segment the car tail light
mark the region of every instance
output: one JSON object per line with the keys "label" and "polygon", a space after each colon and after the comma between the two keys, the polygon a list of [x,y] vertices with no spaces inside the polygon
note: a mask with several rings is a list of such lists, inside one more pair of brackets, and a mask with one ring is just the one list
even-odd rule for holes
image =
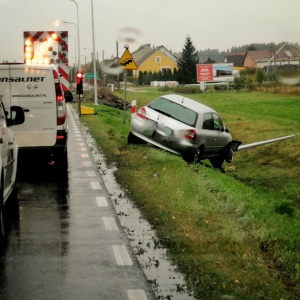
{"label": "car tail light", "polygon": [[143,107],[139,109],[137,113],[137,114],[140,118],[145,119],[146,117],[146,109]]}
{"label": "car tail light", "polygon": [[196,140],[197,134],[195,130],[191,129],[190,130],[186,130],[184,133],[184,137],[187,139],[192,140]]}
{"label": "car tail light", "polygon": [[61,125],[65,123],[66,116],[66,112],[64,102],[64,98],[62,88],[60,82],[57,82],[58,78],[59,80],[59,75],[57,71],[55,70],[53,70],[53,74],[55,81],[56,79],[55,86],[56,99],[57,109],[57,125]]}

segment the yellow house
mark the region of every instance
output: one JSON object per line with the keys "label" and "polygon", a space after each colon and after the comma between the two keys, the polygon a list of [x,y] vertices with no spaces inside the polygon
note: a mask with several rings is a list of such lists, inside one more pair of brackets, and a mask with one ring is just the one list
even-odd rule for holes
{"label": "yellow house", "polygon": [[173,74],[174,70],[178,68],[177,59],[174,55],[163,46],[160,46],[153,49],[150,47],[150,43],[139,47],[140,48],[131,54],[138,68],[137,70],[133,70],[133,78],[139,78],[139,72],[152,72],[152,73],[161,71],[170,70]]}

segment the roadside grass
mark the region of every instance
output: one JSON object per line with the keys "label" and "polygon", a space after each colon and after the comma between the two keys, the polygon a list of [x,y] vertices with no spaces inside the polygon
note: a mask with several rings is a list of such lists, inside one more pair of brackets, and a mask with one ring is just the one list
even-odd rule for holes
{"label": "roadside grass", "polygon": [[[234,164],[225,164],[226,174],[214,170],[207,160],[199,165],[188,165],[179,157],[148,145],[127,145],[127,137],[130,127],[130,112],[126,112],[125,121],[123,111],[100,105],[98,116],[81,116],[82,123],[87,126],[109,163],[118,164],[117,178],[129,196],[156,230],[161,243],[168,247],[169,256],[186,276],[187,282],[199,299],[222,299],[226,294],[236,299],[300,299],[300,233],[299,218],[300,190],[299,186],[300,156],[299,137],[235,153]],[[300,128],[299,108],[300,100],[296,97],[253,92],[249,93],[224,92],[226,93],[186,95],[210,106],[218,111],[235,138],[247,143],[298,133]],[[136,99],[138,107],[150,102],[162,93],[148,89],[148,93],[127,92],[127,102]],[[83,104],[94,107],[92,103]]]}

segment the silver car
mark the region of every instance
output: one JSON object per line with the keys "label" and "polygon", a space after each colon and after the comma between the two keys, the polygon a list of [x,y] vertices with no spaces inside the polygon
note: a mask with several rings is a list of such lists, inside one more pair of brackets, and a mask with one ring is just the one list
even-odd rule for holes
{"label": "silver car", "polygon": [[146,106],[139,109],[137,113],[132,114],[131,126],[131,130],[128,137],[128,143],[148,142],[158,147],[173,153],[181,155],[184,159],[190,163],[198,163],[204,159],[209,159],[212,164],[215,168],[221,168],[224,161],[231,162],[233,157],[233,152],[231,148],[232,138],[228,128],[224,126],[220,117],[216,111],[211,108],[191,99],[175,94],[161,96]]}

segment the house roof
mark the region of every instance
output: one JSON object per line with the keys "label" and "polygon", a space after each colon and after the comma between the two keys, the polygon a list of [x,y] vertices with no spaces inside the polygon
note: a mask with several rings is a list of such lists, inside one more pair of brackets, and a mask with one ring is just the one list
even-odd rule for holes
{"label": "house roof", "polygon": [[[254,51],[248,51],[247,53],[251,58],[252,59],[257,62],[268,62],[275,54],[274,50],[256,50]],[[278,61],[300,60],[300,50],[298,49],[290,49],[288,50],[281,50],[278,52],[276,52],[276,59]]]}
{"label": "house roof", "polygon": [[234,53],[230,53],[225,55],[224,62],[229,63],[233,63],[234,66],[238,67],[243,66],[245,55],[246,57],[246,52],[238,52]]}
{"label": "house roof", "polygon": [[133,57],[137,65],[140,65],[142,63],[154,53],[156,52],[156,50],[152,50],[146,53],[138,59],[137,60],[133,54]]}
{"label": "house roof", "polygon": [[177,57],[176,56],[172,54],[172,52],[167,49],[167,48],[162,45],[157,47],[154,49],[161,51],[163,53],[171,59],[175,61],[177,61]]}
{"label": "house roof", "polygon": [[177,59],[176,58],[173,54],[162,45],[154,48],[152,49],[149,43],[144,45],[140,46],[137,50],[132,53],[133,58],[137,65],[139,65],[142,63],[154,53],[157,51],[159,51],[171,59],[172,59],[176,62]]}
{"label": "house roof", "polygon": [[253,60],[257,62],[263,62],[268,61],[272,58],[273,54],[271,50],[255,50],[251,51],[247,51],[247,55]]}
{"label": "house roof", "polygon": [[[150,56],[153,52],[153,50],[150,46],[150,44],[147,44],[140,46],[137,50],[132,53],[132,57],[133,57],[137,65],[139,65],[142,58],[146,57],[146,58]],[[143,59],[142,61],[144,61]]]}

